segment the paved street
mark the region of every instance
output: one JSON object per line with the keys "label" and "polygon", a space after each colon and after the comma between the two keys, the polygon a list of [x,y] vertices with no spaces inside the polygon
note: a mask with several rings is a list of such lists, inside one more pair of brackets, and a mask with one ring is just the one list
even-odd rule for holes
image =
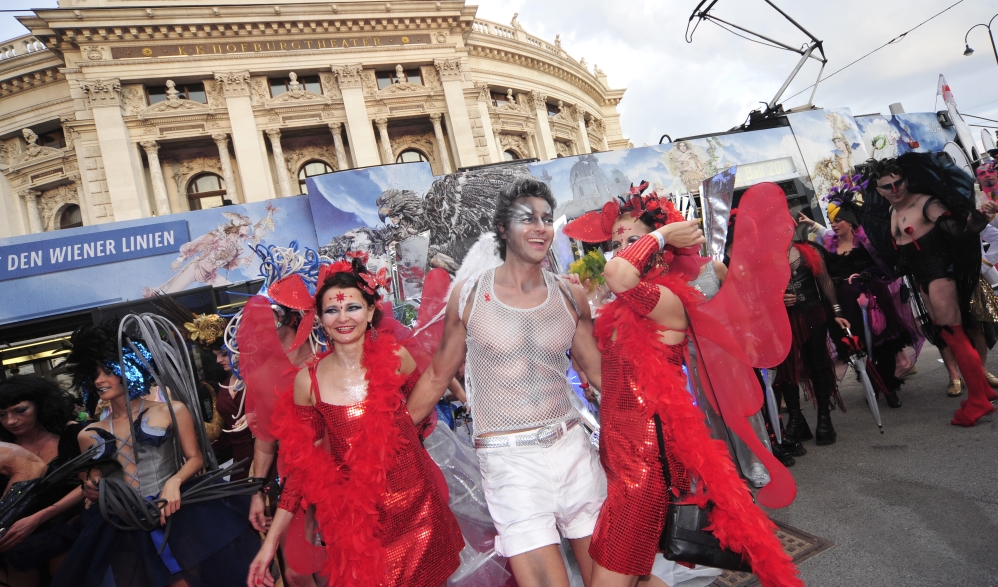
{"label": "paved street", "polygon": [[[840,388],[848,413],[833,412],[833,421],[839,436],[836,445],[819,447],[805,442],[809,452],[791,469],[800,488],[794,505],[771,513],[774,518],[835,543],[834,547],[801,564],[803,576],[809,587],[966,586],[998,586],[998,421],[963,430],[948,423],[960,400],[946,397],[947,375],[935,348],[927,344],[918,362],[918,373],[910,378],[902,390],[903,407],[895,410],[880,402],[885,434],[879,434],[851,370]],[[813,429],[815,410],[809,405],[804,412]],[[998,373],[998,356],[992,355],[990,370]]]}

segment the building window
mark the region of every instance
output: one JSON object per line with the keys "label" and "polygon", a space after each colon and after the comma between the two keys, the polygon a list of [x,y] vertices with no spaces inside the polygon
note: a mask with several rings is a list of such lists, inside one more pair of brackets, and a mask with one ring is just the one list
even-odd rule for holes
{"label": "building window", "polygon": [[[376,74],[379,90],[384,89],[393,84],[398,82],[398,77],[395,69],[388,71],[377,71]],[[409,84],[422,85],[420,69],[408,69],[403,71]]]}
{"label": "building window", "polygon": [[511,150],[505,150],[503,153],[503,157],[504,161],[512,161],[519,160],[520,156],[515,152]]}
{"label": "building window", "polygon": [[[300,89],[317,94],[322,94],[321,84],[318,76],[299,76],[297,79]],[[276,97],[289,91],[290,78],[269,78],[268,81],[270,89],[271,97]]]}
{"label": "building window", "polygon": [[558,106],[547,103],[546,106],[547,112],[550,118],[551,117],[556,116],[559,112]]}
{"label": "building window", "polygon": [[187,194],[191,211],[220,207],[227,204],[225,183],[219,175],[212,173],[205,173],[195,177],[188,183]]}
{"label": "building window", "polygon": [[492,92],[491,95],[492,102],[494,107],[498,107],[504,105],[508,103],[507,94]]}
{"label": "building window", "polygon": [[[185,99],[200,103],[207,104],[207,97],[203,83],[178,83],[175,87],[179,94],[178,98]],[[153,86],[147,87],[148,100],[150,105],[167,100],[167,87],[165,86]]]}
{"label": "building window", "polygon": [[298,173],[300,192],[302,194],[307,194],[306,182],[307,178],[332,173],[334,170],[330,165],[323,161],[318,160],[314,160],[306,163],[301,167]]}
{"label": "building window", "polygon": [[41,146],[59,149],[64,148],[66,145],[65,137],[62,128],[48,132],[39,134],[36,144]]}
{"label": "building window", "polygon": [[416,149],[406,149],[399,154],[396,160],[396,163],[425,162],[429,162],[429,158],[423,152]]}
{"label": "building window", "polygon": [[60,215],[58,223],[58,229],[64,229],[83,226],[82,216],[80,206],[72,204],[64,208]]}

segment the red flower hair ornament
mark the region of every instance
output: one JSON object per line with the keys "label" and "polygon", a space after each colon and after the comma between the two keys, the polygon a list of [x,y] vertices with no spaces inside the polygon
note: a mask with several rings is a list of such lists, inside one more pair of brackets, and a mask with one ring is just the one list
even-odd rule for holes
{"label": "red flower hair ornament", "polygon": [[[330,277],[338,273],[351,273],[357,280],[359,288],[369,295],[379,299],[378,288],[383,288],[390,292],[390,280],[386,268],[379,269],[377,273],[372,273],[365,268],[363,271],[355,271],[353,263],[347,260],[341,260],[321,267],[318,276],[318,283],[320,287]],[[357,259],[366,264],[369,259],[368,253],[364,252],[347,251],[346,256],[351,259]]]}
{"label": "red flower hair ornament", "polygon": [[656,229],[669,223],[684,220],[683,216],[676,210],[671,201],[660,198],[654,191],[647,195],[641,195],[650,186],[645,180],[637,186],[631,185],[628,198],[621,197],[606,203],[600,211],[591,211],[570,222],[564,227],[563,232],[571,238],[589,243],[600,243],[612,239],[612,226],[623,213],[629,212],[632,218],[640,219]]}

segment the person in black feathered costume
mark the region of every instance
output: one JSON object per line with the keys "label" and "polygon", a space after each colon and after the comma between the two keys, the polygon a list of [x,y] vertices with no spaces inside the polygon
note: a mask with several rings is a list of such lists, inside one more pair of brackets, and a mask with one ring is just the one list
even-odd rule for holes
{"label": "person in black feathered costume", "polygon": [[[892,160],[870,161],[868,193],[872,210],[879,210],[881,219],[884,214],[884,202],[890,206],[889,233],[897,261],[897,271],[912,277],[938,335],[952,351],[968,389],[968,397],[954,415],[952,425],[971,426],[997,409],[990,403],[998,397],[990,386],[978,355],[964,327],[971,297],[978,285],[981,259],[979,234],[988,220],[974,207],[973,179],[941,154],[908,153]],[[884,225],[868,230],[872,241],[876,237],[883,245]]]}

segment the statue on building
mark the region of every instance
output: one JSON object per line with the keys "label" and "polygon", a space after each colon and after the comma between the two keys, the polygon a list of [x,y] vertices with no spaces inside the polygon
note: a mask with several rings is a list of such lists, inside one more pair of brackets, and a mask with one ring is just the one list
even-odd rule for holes
{"label": "statue on building", "polygon": [[408,83],[408,79],[406,74],[404,72],[403,68],[400,64],[395,67],[396,75],[396,79],[395,83],[400,84],[404,84]]}
{"label": "statue on building", "polygon": [[33,156],[41,149],[36,143],[38,139],[38,135],[29,128],[24,128],[22,131],[22,135],[27,143],[25,152],[32,156]]}
{"label": "statue on building", "polygon": [[511,21],[511,25],[514,29],[519,30],[523,30],[523,28],[519,22],[518,19],[519,12],[515,12]]}
{"label": "statue on building", "polygon": [[289,94],[293,97],[300,97],[304,94],[305,90],[301,86],[300,82],[297,81],[299,76],[294,72],[289,72],[288,94]]}
{"label": "statue on building", "polygon": [[561,42],[560,34],[556,34],[554,45],[557,50],[561,50],[562,47]]}
{"label": "statue on building", "polygon": [[514,106],[517,104],[516,99],[513,94],[513,90],[508,88],[507,93],[506,100],[510,106]]}
{"label": "statue on building", "polygon": [[170,105],[175,107],[179,105],[180,96],[180,92],[176,88],[176,84],[171,80],[167,80],[166,85],[166,97],[167,101]]}
{"label": "statue on building", "polygon": [[588,70],[587,67],[587,63],[584,57],[580,57],[579,63],[582,68]]}
{"label": "statue on building", "polygon": [[593,66],[593,71],[595,75],[599,76],[600,75],[604,75],[604,72],[599,68],[597,63],[596,65],[595,62]]}

